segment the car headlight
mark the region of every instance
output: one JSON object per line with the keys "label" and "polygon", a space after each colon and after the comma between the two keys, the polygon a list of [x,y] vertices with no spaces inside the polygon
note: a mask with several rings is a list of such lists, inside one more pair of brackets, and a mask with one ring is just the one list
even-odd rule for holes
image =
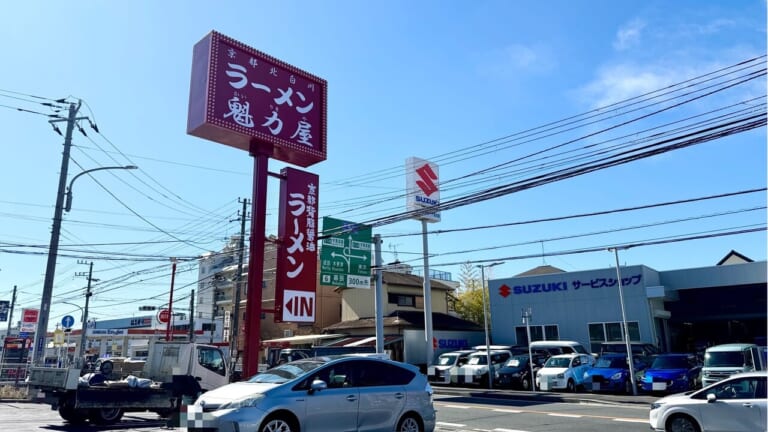
{"label": "car headlight", "polygon": [[623,374],[622,372],[618,372],[614,374],[609,378],[612,380],[621,380],[623,376]]}
{"label": "car headlight", "polygon": [[655,402],[651,404],[651,410],[654,410],[660,408],[665,404],[660,402],[659,402]]}
{"label": "car headlight", "polygon": [[258,394],[254,395],[251,395],[244,398],[238,399],[222,404],[219,408],[220,410],[227,409],[234,409],[250,407],[256,407],[259,402],[266,397],[262,394]]}
{"label": "car headlight", "polygon": [[564,377],[564,373],[561,373],[557,375],[558,380],[559,379],[563,379]]}

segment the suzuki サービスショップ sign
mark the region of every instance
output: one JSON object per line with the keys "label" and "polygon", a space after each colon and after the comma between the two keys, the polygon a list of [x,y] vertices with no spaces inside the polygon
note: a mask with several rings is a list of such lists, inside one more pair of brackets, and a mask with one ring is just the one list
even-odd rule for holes
{"label": "suzuki \u30b5\u30fc\u30d3\u30b9\u30b7\u30e7\u30c3\u30d7 sign", "polygon": [[437,164],[432,163],[428,161],[414,157],[411,157],[406,160],[406,206],[408,211],[413,213],[413,218],[430,222],[439,222],[441,219],[439,208],[440,201],[439,180],[439,173]]}

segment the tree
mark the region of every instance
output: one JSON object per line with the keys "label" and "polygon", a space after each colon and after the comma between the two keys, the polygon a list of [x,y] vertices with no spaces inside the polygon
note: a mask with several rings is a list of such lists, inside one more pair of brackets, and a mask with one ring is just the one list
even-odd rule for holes
{"label": "tree", "polygon": [[455,306],[455,310],[460,317],[466,320],[474,322],[481,326],[482,326],[484,321],[482,301],[483,299],[483,293],[478,289],[470,289],[459,293]]}
{"label": "tree", "polygon": [[464,292],[469,291],[476,290],[480,286],[479,279],[477,272],[477,268],[470,262],[467,262],[462,264],[460,269],[461,273],[459,277],[460,287]]}
{"label": "tree", "polygon": [[482,286],[478,276],[477,268],[471,262],[467,262],[461,265],[460,285],[463,289],[458,294],[455,309],[458,315],[462,318],[476,323],[482,326],[483,322],[483,293],[479,290]]}

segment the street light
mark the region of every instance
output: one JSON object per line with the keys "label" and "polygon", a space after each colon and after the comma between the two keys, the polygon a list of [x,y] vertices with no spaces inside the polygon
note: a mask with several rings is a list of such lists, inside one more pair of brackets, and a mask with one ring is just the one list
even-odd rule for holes
{"label": "street light", "polygon": [[484,325],[484,330],[485,336],[488,371],[488,383],[489,389],[492,389],[492,384],[493,378],[492,373],[491,358],[489,338],[486,307],[485,290],[485,279],[484,272],[485,268],[490,268],[497,265],[503,264],[503,262],[495,262],[491,264],[487,265],[480,264],[476,266],[481,269],[481,284],[482,302]]}
{"label": "street light", "polygon": [[125,166],[101,167],[83,171],[72,178],[67,188],[65,189],[69,158],[69,151],[71,144],[71,138],[74,121],[79,120],[75,116],[79,106],[72,104],[70,108],[70,115],[67,127],[65,142],[56,201],[55,205],[52,229],[40,308],[39,313],[37,330],[35,335],[34,358],[36,364],[40,365],[44,364],[45,346],[52,294],[56,263],[58,252],[62,218],[64,207],[63,198],[67,196],[67,212],[71,207],[71,193],[73,181],[84,174],[96,171],[110,169],[134,169],[138,167],[131,165]]}
{"label": "street light", "polygon": [[88,174],[95,171],[105,170],[122,169],[133,170],[131,169],[136,169],[139,167],[132,165],[128,165],[124,166],[114,166],[102,167],[86,170],[76,175],[71,179],[67,188],[66,195],[66,202],[65,206],[64,211],[68,212],[71,210],[72,194],[72,186],[75,180],[84,174]]}

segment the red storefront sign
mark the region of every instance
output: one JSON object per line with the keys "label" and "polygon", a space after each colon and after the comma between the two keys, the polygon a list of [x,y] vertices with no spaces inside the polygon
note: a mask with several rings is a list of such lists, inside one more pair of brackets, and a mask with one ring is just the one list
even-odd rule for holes
{"label": "red storefront sign", "polygon": [[326,159],[327,87],[327,82],[322,79],[214,31],[194,45],[187,132],[192,135],[249,151],[255,143],[262,152],[275,159],[305,167]]}
{"label": "red storefront sign", "polygon": [[22,316],[22,323],[37,323],[39,318],[39,310],[37,309],[23,309]]}
{"label": "red storefront sign", "polygon": [[315,322],[316,301],[315,296],[317,276],[317,214],[319,177],[314,174],[288,167],[281,170],[280,205],[278,232],[280,243],[277,255],[275,290],[275,322]]}

